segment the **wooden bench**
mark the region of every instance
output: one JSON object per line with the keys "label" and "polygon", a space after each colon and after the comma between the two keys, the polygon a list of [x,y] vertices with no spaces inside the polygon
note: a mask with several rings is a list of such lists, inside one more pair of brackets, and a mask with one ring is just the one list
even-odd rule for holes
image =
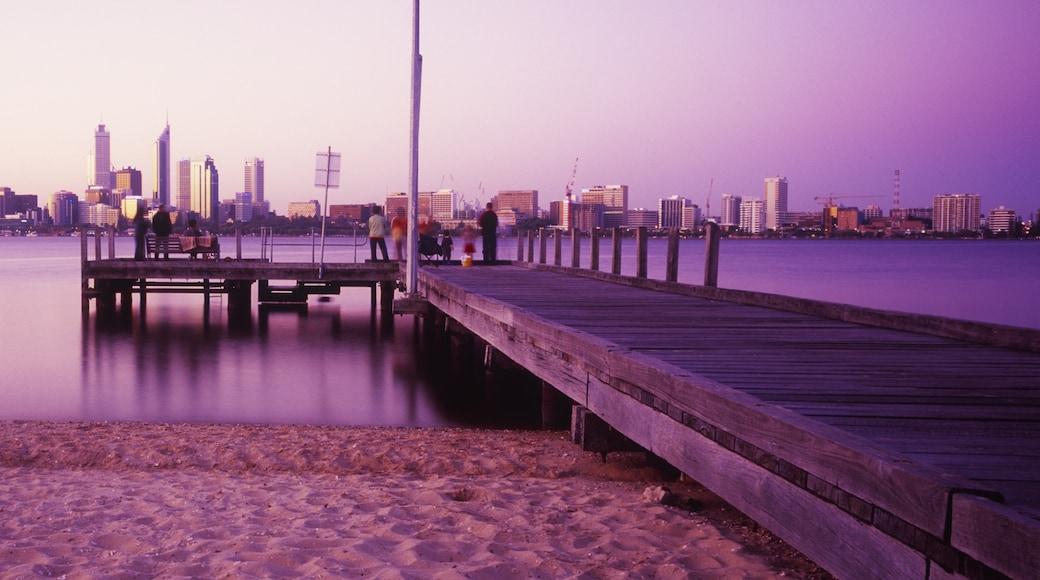
{"label": "wooden bench", "polygon": [[146,257],[151,256],[158,259],[160,254],[167,255],[187,255],[192,258],[200,256],[204,259],[220,259],[219,239],[215,236],[184,237],[175,235],[164,238],[160,238],[150,234],[146,238]]}

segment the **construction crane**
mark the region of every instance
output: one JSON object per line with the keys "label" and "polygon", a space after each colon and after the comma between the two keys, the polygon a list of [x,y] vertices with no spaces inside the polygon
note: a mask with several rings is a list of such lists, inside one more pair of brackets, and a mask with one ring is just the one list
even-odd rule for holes
{"label": "construction crane", "polygon": [[568,201],[571,201],[572,193],[572,188],[575,181],[578,164],[580,157],[576,157],[571,177],[565,188],[565,196]]}

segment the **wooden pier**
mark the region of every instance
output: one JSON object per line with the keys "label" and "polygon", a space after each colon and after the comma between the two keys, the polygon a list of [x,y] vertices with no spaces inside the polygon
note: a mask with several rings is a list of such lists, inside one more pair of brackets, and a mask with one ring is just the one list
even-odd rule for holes
{"label": "wooden pier", "polygon": [[1040,574],[1040,379],[1040,331],[896,313],[770,295],[626,277],[592,271],[519,262],[508,266],[423,268],[418,288],[433,308],[427,317],[440,327],[447,316],[646,449],[678,467],[839,577],[906,578],[1033,578]]}
{"label": "wooden pier", "polygon": [[130,311],[134,294],[145,306],[148,294],[167,293],[192,293],[202,295],[207,312],[212,294],[226,295],[231,320],[248,317],[252,310],[253,285],[257,284],[257,301],[260,306],[306,307],[308,297],[313,295],[338,294],[343,287],[367,287],[371,289],[373,311],[378,305],[383,315],[392,313],[394,295],[401,279],[400,264],[396,262],[369,262],[353,264],[326,264],[275,262],[265,259],[244,259],[239,249],[235,255],[219,259],[190,259],[187,254],[171,254],[169,260],[148,258],[139,262],[130,258],[117,258],[110,238],[108,257],[102,258],[101,237],[96,237],[92,257],[87,236],[82,241],[81,271],[81,291],[83,312],[89,311],[90,301],[95,300],[98,316],[103,318]]}

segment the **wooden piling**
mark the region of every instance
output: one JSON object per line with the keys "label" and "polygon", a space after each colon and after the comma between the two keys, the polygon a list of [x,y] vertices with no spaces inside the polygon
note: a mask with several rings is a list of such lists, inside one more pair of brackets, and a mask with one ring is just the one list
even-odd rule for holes
{"label": "wooden piling", "polygon": [[612,274],[617,275],[621,274],[622,237],[621,228],[620,227],[614,227],[612,233]]}
{"label": "wooden piling", "polygon": [[648,251],[648,234],[646,226],[642,226],[637,229],[637,237],[636,241],[637,255],[636,278],[647,278],[648,274],[648,265],[647,261]]}
{"label": "wooden piling", "polygon": [[577,228],[572,228],[571,233],[571,267],[576,268],[580,267],[581,231]]}
{"label": "wooden piling", "polygon": [[717,287],[718,271],[720,235],[719,225],[714,222],[709,222],[706,227],[706,250],[705,263],[704,286]]}
{"label": "wooden piling", "polygon": [[599,228],[593,228],[590,234],[590,269],[594,271],[598,271],[600,266],[600,242],[602,230]]}
{"label": "wooden piling", "polygon": [[539,264],[546,264],[547,245],[547,241],[548,231],[544,228],[539,229],[539,242],[540,246],[539,255]]}
{"label": "wooden piling", "polygon": [[666,281],[673,282],[677,282],[678,278],[679,252],[679,233],[678,228],[669,228],[666,261]]}
{"label": "wooden piling", "polygon": [[553,264],[556,266],[562,266],[562,233],[560,229],[553,229],[553,245],[554,259]]}

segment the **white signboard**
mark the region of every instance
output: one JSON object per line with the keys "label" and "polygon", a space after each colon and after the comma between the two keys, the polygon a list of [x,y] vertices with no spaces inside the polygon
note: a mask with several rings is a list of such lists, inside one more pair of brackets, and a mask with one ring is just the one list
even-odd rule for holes
{"label": "white signboard", "polygon": [[342,154],[330,151],[317,153],[315,172],[315,186],[319,187],[334,188],[339,188],[341,157]]}

